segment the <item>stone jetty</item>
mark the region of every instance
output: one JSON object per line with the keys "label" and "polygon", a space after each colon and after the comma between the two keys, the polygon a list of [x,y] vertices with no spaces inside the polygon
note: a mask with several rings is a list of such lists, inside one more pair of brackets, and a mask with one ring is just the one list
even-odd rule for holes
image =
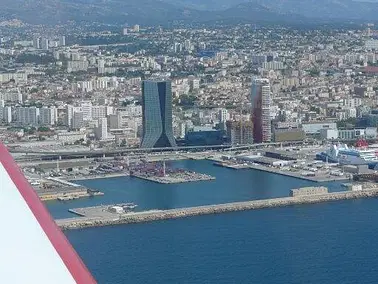
{"label": "stone jetty", "polygon": [[[378,189],[374,188],[368,190],[339,192],[314,195],[306,195],[294,197],[289,197],[241,202],[203,206],[165,210],[159,210],[122,214],[111,216],[107,215],[101,216],[90,216],[56,220],[56,222],[63,230],[112,225],[137,223],[188,217],[193,216],[224,213],[228,212],[252,210],[267,208],[288,206],[304,204],[309,204],[333,201],[342,200],[374,197],[378,196]],[[99,212],[104,209],[100,205]]]}

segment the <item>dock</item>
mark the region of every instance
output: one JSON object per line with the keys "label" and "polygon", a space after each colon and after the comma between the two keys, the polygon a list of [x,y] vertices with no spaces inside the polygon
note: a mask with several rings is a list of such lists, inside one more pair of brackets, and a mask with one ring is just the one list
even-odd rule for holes
{"label": "dock", "polygon": [[81,217],[65,219],[59,219],[55,222],[64,230],[113,225],[128,224],[138,223],[180,218],[203,215],[216,214],[231,212],[251,210],[307,204],[311,204],[343,200],[363,198],[369,198],[378,196],[378,188],[372,188],[359,191],[351,191],[331,193],[321,194],[315,194],[322,191],[312,189],[309,196],[307,188],[307,193],[289,197],[260,200],[201,206],[196,207],[182,208],[167,210],[156,210],[140,212],[120,214],[104,212],[105,208],[110,206],[102,206],[87,208],[82,208],[79,210],[71,209],[80,213]]}

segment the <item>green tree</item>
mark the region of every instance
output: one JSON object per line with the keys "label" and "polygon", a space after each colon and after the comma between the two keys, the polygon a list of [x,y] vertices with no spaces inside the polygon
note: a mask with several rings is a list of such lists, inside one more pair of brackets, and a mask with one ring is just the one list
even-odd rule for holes
{"label": "green tree", "polygon": [[127,142],[126,139],[123,139],[120,144],[120,147],[124,147],[127,146]]}
{"label": "green tree", "polygon": [[337,127],[340,128],[355,128],[357,123],[357,118],[347,118],[349,119],[338,121],[337,123]]}
{"label": "green tree", "polygon": [[41,132],[49,132],[50,130],[51,129],[45,126],[42,126],[38,128],[38,131]]}

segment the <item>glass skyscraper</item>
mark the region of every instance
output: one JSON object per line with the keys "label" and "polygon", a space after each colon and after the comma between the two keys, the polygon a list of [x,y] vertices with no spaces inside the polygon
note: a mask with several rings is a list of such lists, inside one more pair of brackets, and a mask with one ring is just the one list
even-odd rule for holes
{"label": "glass skyscraper", "polygon": [[271,142],[271,129],[270,106],[270,85],[268,79],[257,78],[253,78],[252,83],[251,95],[252,111],[253,133],[253,139],[254,143]]}
{"label": "glass skyscraper", "polygon": [[167,81],[143,81],[142,86],[142,101],[143,123],[143,137],[141,145],[142,148],[176,147],[176,143],[173,135],[172,120],[172,101],[171,82]]}

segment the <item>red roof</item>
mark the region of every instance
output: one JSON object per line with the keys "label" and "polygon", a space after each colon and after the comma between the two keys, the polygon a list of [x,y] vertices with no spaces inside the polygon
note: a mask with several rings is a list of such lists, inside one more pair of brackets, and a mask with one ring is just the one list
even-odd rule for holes
{"label": "red roof", "polygon": [[369,73],[378,73],[378,67],[376,66],[367,66],[364,68],[364,72]]}

